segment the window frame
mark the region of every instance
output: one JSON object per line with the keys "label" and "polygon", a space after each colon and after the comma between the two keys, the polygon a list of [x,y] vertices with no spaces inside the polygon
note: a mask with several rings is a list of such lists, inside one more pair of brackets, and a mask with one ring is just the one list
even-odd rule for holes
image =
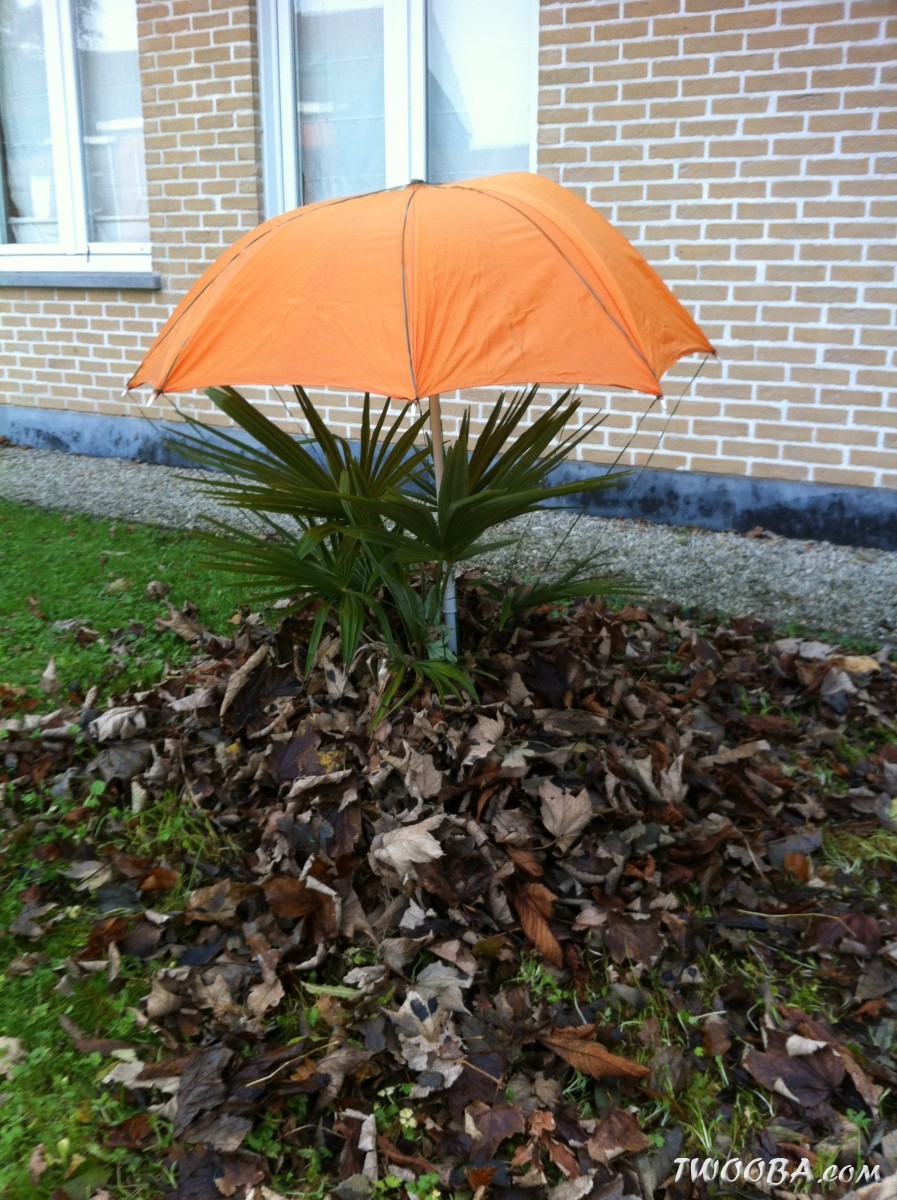
{"label": "window frame", "polygon": [[[301,188],[296,50],[294,41],[292,0],[257,0],[262,130],[262,165],[265,218],[269,218],[302,205]],[[384,0],[385,155],[387,187],[401,187],[413,179],[426,180],[427,165],[427,113],[426,0]],[[536,170],[538,106],[538,0],[528,0],[533,28],[533,51],[529,74],[532,102],[528,170]]]}
{"label": "window frame", "polygon": [[82,124],[77,67],[77,51],[73,0],[40,0],[45,42],[54,181],[57,189],[58,242],[21,244],[0,242],[0,286],[15,285],[21,275],[23,285],[47,283],[53,286],[65,286],[69,276],[89,285],[102,284],[106,276],[125,278],[124,286],[159,286],[153,275],[151,242],[89,242],[88,237],[88,203],[82,142]]}

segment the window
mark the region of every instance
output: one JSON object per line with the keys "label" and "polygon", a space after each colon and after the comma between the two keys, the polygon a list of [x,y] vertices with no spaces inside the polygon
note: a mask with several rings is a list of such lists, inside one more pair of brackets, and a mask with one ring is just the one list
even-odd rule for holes
{"label": "window", "polygon": [[267,205],[270,215],[304,203],[404,184],[414,177],[437,183],[497,172],[533,168],[537,53],[537,0],[259,0],[265,127],[265,170]]}
{"label": "window", "polygon": [[149,267],[149,229],[137,45],[136,0],[0,0],[0,272],[142,270]]}

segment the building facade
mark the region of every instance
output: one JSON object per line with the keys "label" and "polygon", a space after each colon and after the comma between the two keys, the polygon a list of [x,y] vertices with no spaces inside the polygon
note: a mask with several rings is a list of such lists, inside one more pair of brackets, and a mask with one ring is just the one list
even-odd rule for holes
{"label": "building facade", "polygon": [[[692,383],[696,363],[683,361],[667,375],[668,411],[635,394],[584,392],[586,410],[605,410],[605,420],[580,453],[591,461],[649,464],[626,511],[723,527],[763,523],[786,532],[897,546],[897,11],[894,0],[487,0],[7,0],[0,10],[0,433],[25,444],[154,458],[159,424],[173,410],[121,392],[167,315],[206,264],[257,222],[299,203],[424,178],[436,182],[504,170],[535,169],[581,194],[634,243],[694,316],[718,351]],[[351,436],[358,399],[331,393],[319,397],[331,425]],[[204,396],[182,397],[183,408],[214,417]]]}

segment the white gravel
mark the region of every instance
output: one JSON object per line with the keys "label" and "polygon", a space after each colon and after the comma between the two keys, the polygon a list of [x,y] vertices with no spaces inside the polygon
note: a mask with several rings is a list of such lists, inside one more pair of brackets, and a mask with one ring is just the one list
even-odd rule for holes
{"label": "white gravel", "polygon": [[[781,631],[790,625],[808,634],[871,639],[881,644],[897,643],[897,552],[802,541],[767,535],[755,537],[627,520],[581,517],[553,562],[597,548],[602,563],[638,583],[644,600],[668,600],[683,606],[735,616],[751,613],[771,621]],[[0,497],[50,508],[185,529],[201,523],[203,514],[214,515],[213,507],[192,480],[195,472],[110,458],[95,458],[10,446],[0,447]],[[521,545],[490,556],[499,574],[514,558],[519,575],[539,575],[573,522],[570,513],[553,509],[530,518]]]}

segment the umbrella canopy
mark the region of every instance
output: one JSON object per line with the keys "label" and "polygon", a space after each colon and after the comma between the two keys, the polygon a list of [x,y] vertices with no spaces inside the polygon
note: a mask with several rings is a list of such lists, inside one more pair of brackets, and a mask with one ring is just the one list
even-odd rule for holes
{"label": "umbrella canopy", "polygon": [[414,182],[403,188],[312,204],[274,218],[242,237],[201,276],[172,314],[127,387],[174,393],[214,386],[277,385],[332,386],[412,400],[468,386],[525,384],[591,384],[661,395],[661,374],[684,354],[714,351],[704,335],[641,255],[604,218],[566,189],[536,174],[513,173],[436,186]]}

